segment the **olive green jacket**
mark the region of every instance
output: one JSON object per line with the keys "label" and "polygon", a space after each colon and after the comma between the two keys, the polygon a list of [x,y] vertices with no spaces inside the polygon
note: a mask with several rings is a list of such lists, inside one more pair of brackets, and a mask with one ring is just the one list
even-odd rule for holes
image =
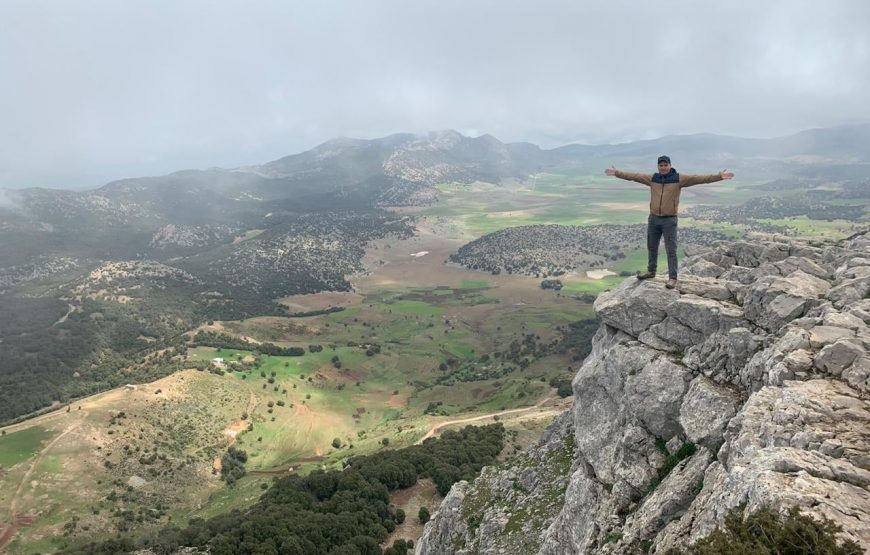
{"label": "olive green jacket", "polygon": [[638,182],[650,187],[651,194],[650,213],[657,216],[674,216],[678,214],[680,193],[682,188],[700,184],[716,182],[723,180],[719,174],[701,175],[684,175],[680,174],[678,183],[672,183],[664,184],[653,182],[651,174],[630,173],[617,170],[615,176],[622,179]]}

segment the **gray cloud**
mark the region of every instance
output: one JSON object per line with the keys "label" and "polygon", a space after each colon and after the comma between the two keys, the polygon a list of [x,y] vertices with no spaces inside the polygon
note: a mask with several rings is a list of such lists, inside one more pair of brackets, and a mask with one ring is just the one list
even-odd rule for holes
{"label": "gray cloud", "polygon": [[706,3],[682,1],[632,2],[405,0],[322,2],[141,1],[137,2],[7,0],[0,4],[0,72],[6,85],[0,88],[0,187],[97,185],[111,178],[160,173],[185,168],[259,163],[308,148],[335,136],[375,137],[397,132],[452,128],[469,133],[491,133],[505,141],[527,140],[549,147],[571,142],[614,142],[678,133],[709,132],[747,136],[776,136],[807,128],[870,120],[865,91],[870,89],[870,3],[857,0]]}

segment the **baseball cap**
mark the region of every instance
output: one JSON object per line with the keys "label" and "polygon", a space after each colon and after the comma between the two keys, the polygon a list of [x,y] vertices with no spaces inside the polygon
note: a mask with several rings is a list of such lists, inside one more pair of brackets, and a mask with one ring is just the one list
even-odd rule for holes
{"label": "baseball cap", "polygon": [[670,165],[671,161],[670,157],[666,155],[663,155],[658,157],[657,163],[666,162]]}

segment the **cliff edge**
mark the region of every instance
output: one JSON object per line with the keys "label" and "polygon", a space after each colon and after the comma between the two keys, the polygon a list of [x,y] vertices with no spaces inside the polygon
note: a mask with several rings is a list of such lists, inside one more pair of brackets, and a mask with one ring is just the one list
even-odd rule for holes
{"label": "cliff edge", "polygon": [[571,554],[664,553],[670,548],[687,546],[721,526],[730,510],[744,504],[749,512],[766,505],[781,510],[797,505],[806,514],[825,517],[842,526],[844,535],[870,551],[870,255],[870,234],[864,233],[835,246],[817,247],[795,242],[752,240],[719,244],[685,260],[679,289],[666,290],[661,279],[641,282],[631,278],[596,300],[595,309],[602,323],[594,339],[592,351],[573,380],[574,406],[551,426],[538,445],[520,457],[485,469],[476,481],[456,483],[417,544],[416,554]]}

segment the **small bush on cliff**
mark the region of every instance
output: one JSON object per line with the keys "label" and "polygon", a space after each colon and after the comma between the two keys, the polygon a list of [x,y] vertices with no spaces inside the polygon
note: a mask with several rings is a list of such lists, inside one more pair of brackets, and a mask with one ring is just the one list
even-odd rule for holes
{"label": "small bush on cliff", "polygon": [[693,545],[688,551],[670,550],[667,555],[761,555],[859,555],[863,552],[859,545],[850,540],[838,541],[836,534],[842,530],[840,526],[826,519],[819,521],[809,516],[801,514],[798,508],[794,507],[785,514],[780,514],[769,508],[764,507],[744,519],[742,507],[737,507],[726,518],[725,527],[715,531],[707,537]]}

